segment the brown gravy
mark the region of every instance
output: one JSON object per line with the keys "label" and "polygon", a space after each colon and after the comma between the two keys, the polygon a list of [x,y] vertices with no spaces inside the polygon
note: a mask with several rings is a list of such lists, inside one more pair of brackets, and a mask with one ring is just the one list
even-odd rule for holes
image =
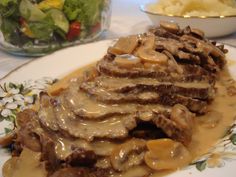
{"label": "brown gravy", "polygon": [[[236,95],[228,95],[227,88],[235,84],[227,70],[221,72],[219,79],[216,84],[217,92],[216,96],[214,100],[209,107],[209,112],[205,115],[201,116],[197,116],[195,120],[195,126],[191,144],[187,147],[191,154],[194,160],[198,159],[209,151],[211,147],[213,147],[218,140],[223,137],[236,118]],[[59,81],[51,87],[48,91],[53,95],[57,95],[62,90],[66,88],[72,82],[78,77],[82,77],[84,73],[96,66],[92,64],[77,70],[73,72]],[[122,174],[112,174],[111,177],[140,177],[152,175],[149,177],[162,177],[174,171],[169,171],[155,172],[146,166],[137,166],[130,169]],[[209,158],[208,161],[209,166],[216,167],[220,165],[220,158],[226,154],[212,153]],[[60,143],[55,147],[57,147],[56,152],[64,157],[70,152],[67,148],[68,141],[67,143],[64,139],[63,141],[57,141]],[[117,144],[108,144],[105,142],[96,142],[94,145],[98,151],[103,147],[104,151],[109,152]],[[6,177],[13,177],[12,170],[13,166],[16,167],[15,163],[6,163],[4,168]],[[44,171],[40,170],[38,171],[34,169],[34,175],[39,177],[44,176]],[[19,174],[29,174],[29,170],[33,170],[22,167],[19,172]],[[34,156],[26,154],[24,158],[26,159],[24,163],[31,163],[29,156]],[[88,146],[87,144],[80,141],[78,143],[82,146]],[[41,164],[37,161],[36,159],[35,164]],[[92,146],[87,148],[93,149]],[[60,151],[64,149],[63,153]],[[24,153],[21,157],[23,158]],[[13,165],[12,167],[8,165]],[[37,156],[37,152],[35,155]]]}
{"label": "brown gravy", "polygon": [[[220,79],[216,82],[217,93],[214,100],[209,107],[209,113],[205,115],[197,117],[195,121],[195,127],[191,143],[188,148],[192,155],[195,160],[208,152],[211,147],[215,145],[215,144],[226,132],[230,126],[235,121],[236,117],[236,95],[232,96],[233,95],[229,96],[227,92],[227,88],[233,83],[228,81],[233,80],[226,68],[225,70],[220,73]],[[54,94],[61,90],[61,88],[65,89],[74,78],[82,76],[84,72],[96,66],[94,63],[92,64],[77,70],[68,75],[48,89],[50,93]],[[131,169],[124,174],[114,175],[114,177],[141,177],[147,174],[150,174],[150,170],[147,168],[142,166],[140,167],[136,167]],[[220,156],[218,153],[217,155],[213,155],[210,159],[210,163],[217,166],[218,160]],[[166,175],[171,172],[157,172],[150,176],[154,177],[158,177]]]}

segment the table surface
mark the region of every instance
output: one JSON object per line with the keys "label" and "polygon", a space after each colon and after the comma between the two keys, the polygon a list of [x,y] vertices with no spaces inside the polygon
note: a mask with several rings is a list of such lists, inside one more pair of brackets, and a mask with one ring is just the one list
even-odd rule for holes
{"label": "table surface", "polygon": [[[113,0],[112,9],[112,14],[110,30],[108,31],[106,36],[105,39],[109,39],[116,38],[120,36],[128,35],[129,34],[140,33],[146,30],[151,24],[151,23],[148,17],[144,13],[139,10],[139,4],[143,1],[141,0]],[[23,64],[30,61],[31,60],[33,60],[33,58],[21,57],[14,56],[0,51],[0,78],[4,77],[6,74]],[[229,36],[224,37],[215,39],[216,40],[223,43],[232,45],[236,47],[236,33]]]}

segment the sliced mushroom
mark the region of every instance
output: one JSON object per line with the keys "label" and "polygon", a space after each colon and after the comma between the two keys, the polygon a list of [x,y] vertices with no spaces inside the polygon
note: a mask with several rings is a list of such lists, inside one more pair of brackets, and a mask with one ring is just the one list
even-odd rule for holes
{"label": "sliced mushroom", "polygon": [[209,44],[212,48],[211,54],[216,57],[219,57],[221,59],[225,59],[225,56],[224,52],[223,52],[218,48],[215,46],[211,44]]}
{"label": "sliced mushroom", "polygon": [[191,131],[192,128],[194,123],[193,124],[193,120],[194,114],[193,114],[184,106],[180,104],[177,104],[173,106],[171,114],[171,120],[173,120],[179,127],[183,129],[187,129]]}
{"label": "sliced mushroom", "polygon": [[142,48],[139,48],[137,53],[140,58],[145,62],[147,62],[165,65],[166,63],[167,65],[168,57],[166,55],[149,48],[145,48],[141,47]]}
{"label": "sliced mushroom", "polygon": [[165,50],[165,51],[162,52],[168,56],[170,60],[168,60],[168,65],[170,69],[170,71],[175,71],[180,74],[183,74],[184,70],[183,72],[183,68],[180,67],[171,53]]}
{"label": "sliced mushroom", "polygon": [[180,28],[176,23],[164,21],[161,21],[160,23],[160,27],[161,27],[168,31],[173,33],[177,33],[180,29]]}
{"label": "sliced mushroom", "polygon": [[194,28],[192,28],[191,30],[191,34],[192,33],[201,38],[204,38],[205,35],[204,32],[198,29]]}
{"label": "sliced mushroom", "polygon": [[131,68],[136,66],[140,64],[141,64],[141,59],[133,55],[126,54],[124,55],[117,55],[115,59],[114,60],[115,63],[119,66],[123,68]]}
{"label": "sliced mushroom", "polygon": [[109,48],[108,50],[108,54],[109,53],[117,55],[127,54],[131,54],[137,46],[138,44],[139,39],[137,35],[133,35],[126,37],[122,37],[118,39],[118,40],[114,46]]}
{"label": "sliced mushroom", "polygon": [[144,140],[137,139],[133,139],[121,145],[114,149],[110,157],[111,163],[114,169],[118,171],[125,171],[131,167],[141,164],[143,161],[143,159],[146,147],[146,141]]}
{"label": "sliced mushroom", "polygon": [[142,46],[141,47],[145,48],[154,49],[155,44],[155,40],[156,36],[154,34],[150,33],[148,33],[144,38],[143,36],[142,42]]}
{"label": "sliced mushroom", "polygon": [[190,163],[192,159],[191,155],[185,146],[178,142],[176,142],[170,139],[160,139],[156,140],[152,140],[147,142],[147,146],[149,151],[145,153],[145,162],[151,169],[159,171],[160,170],[175,170],[185,166],[186,165]]}

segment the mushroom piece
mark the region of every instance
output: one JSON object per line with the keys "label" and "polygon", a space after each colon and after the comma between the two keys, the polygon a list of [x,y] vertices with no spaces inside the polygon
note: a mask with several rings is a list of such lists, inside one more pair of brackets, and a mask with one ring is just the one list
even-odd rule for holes
{"label": "mushroom piece", "polygon": [[117,55],[114,60],[114,64],[115,63],[119,66],[123,68],[131,68],[136,66],[140,64],[141,64],[141,62],[140,58],[137,57],[133,55],[127,54],[123,55]]}
{"label": "mushroom piece", "polygon": [[165,54],[158,52],[150,48],[148,48],[140,47],[137,52],[138,57],[139,57],[145,62],[160,64],[164,65],[167,64],[168,58]]}
{"label": "mushroom piece", "polygon": [[194,119],[193,121],[194,114],[189,111],[186,107],[180,104],[177,104],[173,106],[171,114],[170,119],[174,121],[180,128],[189,130],[190,131],[191,131],[194,123],[193,124]]}
{"label": "mushroom piece", "polygon": [[191,33],[196,35],[197,36],[201,38],[204,38],[205,35],[204,32],[198,29],[194,28],[192,28],[191,31]]}
{"label": "mushroom piece", "polygon": [[161,21],[160,23],[160,27],[161,27],[168,31],[173,33],[177,33],[180,29],[180,28],[176,23],[164,21]]}
{"label": "mushroom piece", "polygon": [[145,48],[154,49],[155,44],[155,40],[156,36],[154,34],[150,33],[148,33],[144,38],[143,36],[142,42],[142,46],[141,47]]}
{"label": "mushroom piece", "polygon": [[111,163],[114,169],[118,171],[125,171],[131,167],[141,164],[143,161],[144,155],[146,148],[146,141],[144,140],[136,139],[132,139],[114,149],[110,157]]}
{"label": "mushroom piece", "polygon": [[173,56],[169,51],[165,50],[162,52],[168,56],[170,60],[168,62],[169,67],[171,71],[175,71],[179,74],[183,74],[183,72],[184,72],[182,67],[180,67]]}
{"label": "mushroom piece", "polygon": [[149,151],[145,153],[145,162],[151,169],[159,171],[160,170],[175,170],[180,168],[183,167],[191,162],[192,158],[190,153],[185,146],[178,142],[174,141],[170,139],[160,139],[156,140],[152,140],[147,142],[147,147]]}
{"label": "mushroom piece", "polygon": [[138,45],[139,39],[137,35],[133,35],[126,37],[122,37],[118,39],[118,40],[113,47],[109,47],[108,52],[109,53],[117,55],[127,54],[131,54],[135,49]]}

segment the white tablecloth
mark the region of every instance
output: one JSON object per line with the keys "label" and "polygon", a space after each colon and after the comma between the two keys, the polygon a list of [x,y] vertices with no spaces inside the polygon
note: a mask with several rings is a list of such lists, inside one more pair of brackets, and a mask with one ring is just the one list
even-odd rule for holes
{"label": "white tablecloth", "polygon": [[[105,38],[109,39],[112,38],[117,38],[117,37],[129,34],[139,33],[145,31],[146,28],[151,25],[151,23],[148,18],[144,13],[139,10],[139,5],[144,0],[113,0],[112,8],[113,12],[112,13],[111,26]],[[17,57],[0,51],[0,79],[12,70],[29,61],[34,59],[31,58]],[[222,38],[215,39],[217,40],[224,43],[229,44],[236,46],[236,32],[235,34]]]}

